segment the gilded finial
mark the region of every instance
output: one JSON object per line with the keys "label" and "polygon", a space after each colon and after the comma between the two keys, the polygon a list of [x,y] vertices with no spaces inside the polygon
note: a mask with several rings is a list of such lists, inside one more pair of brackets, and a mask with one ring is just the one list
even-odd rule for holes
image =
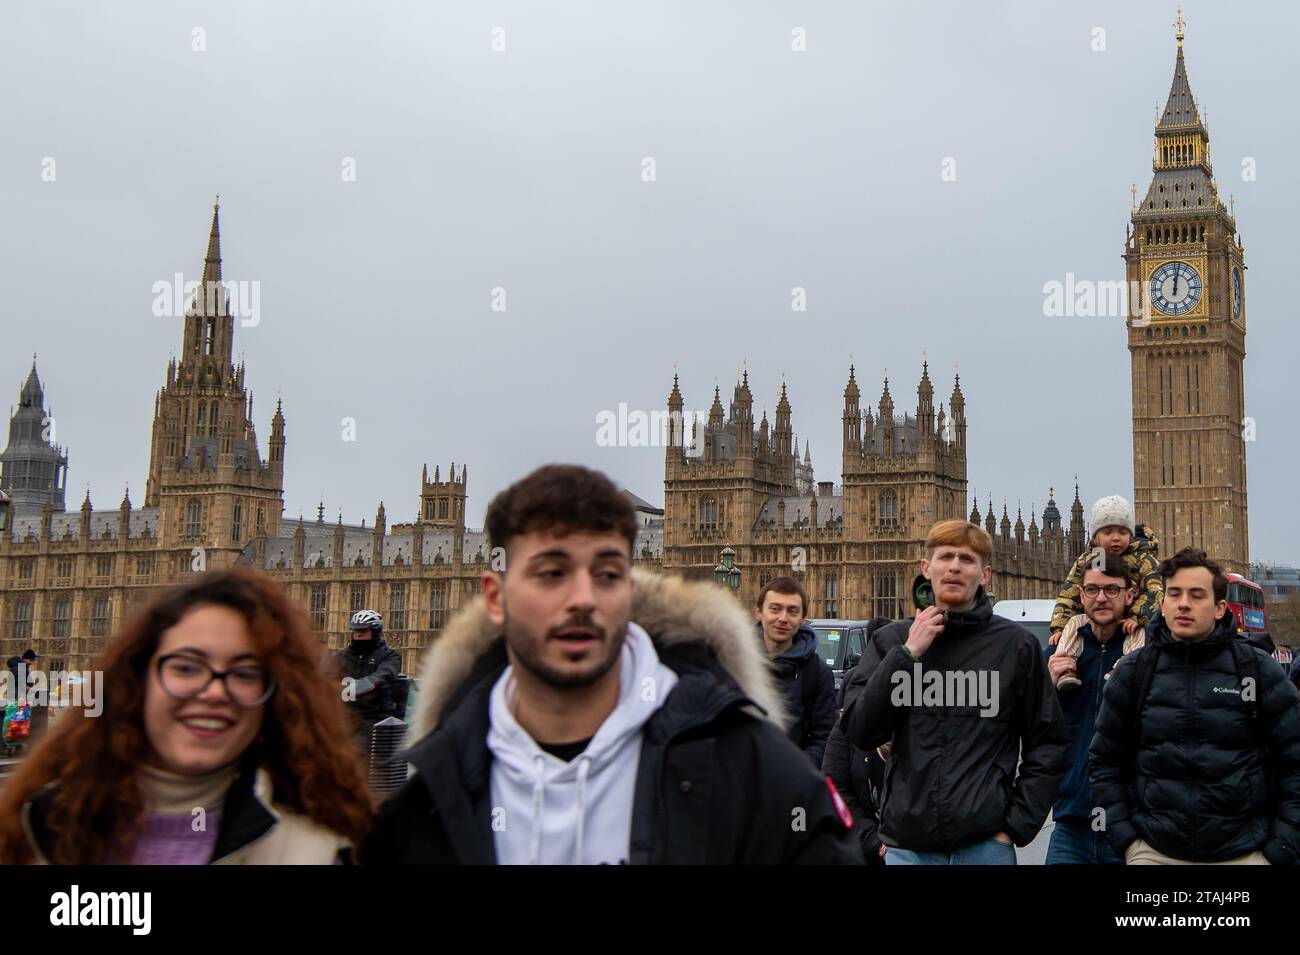
{"label": "gilded finial", "polygon": [[1177,17],[1174,25],[1176,26],[1176,38],[1178,47],[1181,48],[1184,37],[1183,31],[1184,21],[1181,15],[1181,5],[1177,5]]}

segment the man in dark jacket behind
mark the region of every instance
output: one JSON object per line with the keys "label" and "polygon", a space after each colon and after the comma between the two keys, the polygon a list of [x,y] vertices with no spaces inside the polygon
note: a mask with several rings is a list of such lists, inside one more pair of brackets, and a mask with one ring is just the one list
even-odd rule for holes
{"label": "man in dark jacket behind", "polygon": [[827,743],[822,769],[842,796],[853,820],[853,832],[857,836],[867,865],[883,865],[887,850],[880,838],[877,805],[877,794],[882,782],[882,761],[875,751],[863,751],[849,743],[839,725],[833,728]]}
{"label": "man in dark jacket behind", "polygon": [[1054,824],[1044,864],[1084,864],[1123,865],[1123,860],[1112,851],[1095,807],[1088,776],[1088,750],[1095,733],[1103,691],[1110,673],[1123,655],[1125,636],[1121,623],[1136,595],[1131,571],[1119,555],[1104,552],[1098,563],[1086,568],[1080,580],[1080,600],[1088,621],[1076,630],[1080,648],[1077,657],[1061,651],[1060,644],[1044,648],[1049,674],[1059,689],[1062,677],[1075,677],[1075,688],[1058,692],[1070,737],[1065,774],[1052,809]]}
{"label": "man in dark jacket behind", "polygon": [[806,592],[796,579],[789,577],[779,577],[765,585],[760,592],[755,609],[756,625],[766,653],[771,661],[778,685],[783,692],[789,721],[789,736],[809,757],[816,768],[821,768],[827,741],[836,722],[836,695],[833,669],[820,657],[817,635],[805,622],[808,600]]}
{"label": "man in dark jacket behind", "polygon": [[456,615],[424,658],[409,760],[416,772],[381,808],[377,835],[362,849],[361,861],[380,864],[437,863],[861,863],[843,802],[780,728],[782,703],[744,610],[726,588],[630,570],[637,522],[627,498],[602,474],[572,465],[547,465],[503,491],[489,506],[485,524],[493,546],[504,548],[505,570],[484,572],[482,597]]}
{"label": "man in dark jacket behind", "polygon": [[336,654],[336,664],[341,676],[343,698],[354,720],[355,740],[363,752],[370,755],[374,724],[395,714],[397,707],[394,695],[400,674],[401,659],[399,653],[386,643],[382,636],[382,616],[374,610],[360,610],[350,618],[351,644]]}
{"label": "man in dark jacket behind", "polygon": [[908,620],[878,630],[846,685],[842,726],[848,741],[865,752],[891,740],[879,824],[888,864],[1015,864],[1015,846],[1031,843],[1043,824],[1062,775],[1067,740],[1062,716],[1036,637],[1012,621],[994,615],[984,588],[991,576],[992,541],[983,529],[960,519],[938,522],[928,535],[920,572],[932,589],[933,603]]}
{"label": "man in dark jacket behind", "polygon": [[1122,658],[1107,684],[1090,753],[1092,793],[1103,811],[1110,843],[1128,864],[1295,864],[1300,853],[1300,718],[1296,690],[1273,658],[1238,637],[1226,603],[1227,581],[1219,565],[1199,550],[1188,547],[1161,564],[1165,587],[1160,613],[1147,628],[1147,646]]}

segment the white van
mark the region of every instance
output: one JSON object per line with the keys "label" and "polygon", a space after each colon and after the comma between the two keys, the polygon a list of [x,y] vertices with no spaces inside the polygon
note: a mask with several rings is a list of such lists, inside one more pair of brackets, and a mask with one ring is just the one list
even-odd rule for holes
{"label": "white van", "polygon": [[1020,599],[1016,600],[1004,599],[996,602],[993,607],[993,614],[1016,621],[1036,636],[1041,646],[1046,647],[1050,636],[1050,622],[1056,601],[1052,599]]}

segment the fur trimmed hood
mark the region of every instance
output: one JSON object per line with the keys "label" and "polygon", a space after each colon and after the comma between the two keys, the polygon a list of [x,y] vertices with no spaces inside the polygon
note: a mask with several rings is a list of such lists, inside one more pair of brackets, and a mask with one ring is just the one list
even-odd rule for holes
{"label": "fur trimmed hood", "polygon": [[[634,589],[632,619],[650,635],[657,648],[693,642],[704,643],[745,694],[766,712],[766,718],[784,729],[788,720],[783,699],[773,680],[770,664],[754,631],[752,619],[729,593],[709,581],[692,581],[637,569],[633,571]],[[419,696],[408,742],[415,743],[437,728],[444,709],[472,671],[477,660],[495,644],[501,633],[487,617],[481,595],[449,620],[445,630],[424,655],[419,667]]]}

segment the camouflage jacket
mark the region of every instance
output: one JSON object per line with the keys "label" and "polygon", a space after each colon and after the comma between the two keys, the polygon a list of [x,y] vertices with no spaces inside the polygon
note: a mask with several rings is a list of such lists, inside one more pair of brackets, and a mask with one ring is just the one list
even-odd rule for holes
{"label": "camouflage jacket", "polygon": [[[1126,616],[1134,618],[1144,627],[1158,611],[1163,597],[1163,581],[1159,572],[1158,541],[1149,528],[1139,524],[1128,548],[1120,555],[1129,570],[1131,578],[1135,581],[1136,597]],[[1056,631],[1063,630],[1073,616],[1083,612],[1080,590],[1085,572],[1100,552],[1100,548],[1091,548],[1077,558],[1057,599],[1051,622],[1051,630]]]}

